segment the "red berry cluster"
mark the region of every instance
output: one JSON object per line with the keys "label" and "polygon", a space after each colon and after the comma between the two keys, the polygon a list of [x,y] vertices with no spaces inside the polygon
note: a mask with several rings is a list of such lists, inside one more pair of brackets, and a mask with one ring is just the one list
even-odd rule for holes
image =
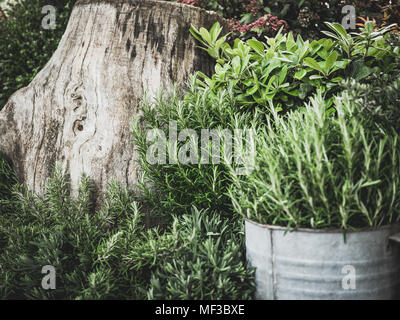
{"label": "red berry cluster", "polygon": [[203,0],[177,0],[178,3],[188,4],[189,5],[196,6],[200,6],[200,4],[201,4]]}
{"label": "red berry cluster", "polygon": [[263,8],[259,3],[258,0],[245,0],[247,3],[245,8],[246,12],[254,14],[252,15],[256,17]]}
{"label": "red berry cluster", "polygon": [[[283,25],[285,33],[288,29],[288,24],[286,21],[282,20],[275,16],[269,14],[259,18],[254,22],[249,24],[245,24],[234,18],[228,20],[230,27],[231,31],[236,32],[242,33],[246,33],[255,29],[261,29],[269,33],[276,33]],[[238,0],[243,6],[245,12],[250,13],[255,17],[258,17],[263,14],[265,8],[261,5],[259,0]],[[206,5],[208,1],[200,0],[176,0],[177,2],[195,6]]]}
{"label": "red berry cluster", "polygon": [[234,19],[229,19],[230,29],[233,31],[237,31],[243,33],[251,31],[256,28],[261,29],[267,27],[271,30],[271,31],[276,32],[283,26],[284,26],[284,31],[287,31],[288,27],[287,21],[283,20],[279,20],[279,18],[270,14],[269,14],[265,16],[260,18],[254,22],[250,24],[243,24],[239,21]]}

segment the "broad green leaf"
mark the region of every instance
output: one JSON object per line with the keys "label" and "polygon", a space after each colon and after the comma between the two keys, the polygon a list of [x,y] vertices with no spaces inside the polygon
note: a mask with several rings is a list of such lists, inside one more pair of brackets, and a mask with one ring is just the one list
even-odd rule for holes
{"label": "broad green leaf", "polygon": [[221,31],[221,28],[219,22],[216,22],[212,27],[210,30],[211,40],[213,42],[215,42],[217,39]]}
{"label": "broad green leaf", "polygon": [[331,82],[338,83],[342,81],[344,79],[341,77],[336,77],[332,79]]}
{"label": "broad green leaf", "polygon": [[270,79],[267,86],[266,90],[269,91],[271,87],[273,82],[276,80],[276,76],[274,74]]}
{"label": "broad green leaf", "polygon": [[286,64],[282,69],[279,75],[279,84],[281,84],[285,81],[287,74],[288,68]]}
{"label": "broad green leaf", "polygon": [[290,51],[291,51],[292,48],[296,46],[296,42],[294,41],[293,34],[294,33],[290,32],[287,38],[286,45],[286,49]]}
{"label": "broad green leaf", "polygon": [[213,43],[212,42],[210,34],[204,27],[201,27],[200,29],[200,33],[204,41],[208,43],[209,44]]}
{"label": "broad green leaf", "polygon": [[324,49],[319,51],[318,50],[317,55],[324,60],[327,60],[328,56],[328,51]]}
{"label": "broad green leaf", "polygon": [[270,47],[275,47],[276,43],[275,39],[273,38],[268,38],[267,41],[268,45],[270,45]]}
{"label": "broad green leaf", "polygon": [[341,24],[337,23],[333,23],[325,22],[325,24],[339,35],[343,40],[348,41],[349,37],[348,33],[347,32]]}
{"label": "broad green leaf", "polygon": [[346,59],[341,61],[336,61],[334,64],[334,66],[340,69],[345,69],[347,66],[351,61],[352,60]]}
{"label": "broad green leaf", "polygon": [[215,65],[215,72],[218,73],[222,72],[224,70],[222,66],[218,63]]}
{"label": "broad green leaf", "polygon": [[214,48],[210,47],[210,48],[206,50],[208,54],[212,57],[216,59],[217,58],[217,54],[218,54],[216,50]]}
{"label": "broad green leaf", "polygon": [[273,48],[271,47],[267,50],[266,57],[267,59],[271,59],[273,58],[275,53]]}
{"label": "broad green leaf", "polygon": [[308,57],[304,59],[304,63],[308,66],[322,73],[324,73],[324,71],[318,63],[317,61],[310,57]]}
{"label": "broad green leaf", "polygon": [[308,72],[304,69],[297,71],[295,75],[294,76],[295,79],[300,80],[304,78],[304,77],[307,73]]}
{"label": "broad green leaf", "polygon": [[324,77],[321,75],[312,75],[308,78],[312,80],[322,79]]}
{"label": "broad green leaf", "polygon": [[298,46],[298,47],[302,47],[304,45],[304,41],[300,34],[297,36],[296,43]]}
{"label": "broad green leaf", "polygon": [[235,56],[232,61],[232,65],[233,69],[236,74],[239,74],[241,70],[241,60],[239,56]]}
{"label": "broad green leaf", "polygon": [[329,72],[333,66],[335,62],[336,62],[339,55],[336,51],[333,51],[328,57],[325,63],[325,72],[328,73],[330,73]]}
{"label": "broad green leaf", "polygon": [[218,49],[222,48],[226,41],[226,36],[223,37],[219,39],[215,42],[215,48]]}
{"label": "broad green leaf", "polygon": [[322,31],[322,33],[326,35],[339,41],[341,40],[341,38],[334,34],[328,31]]}
{"label": "broad green leaf", "polygon": [[264,46],[261,42],[254,39],[251,39],[247,41],[248,45],[252,48],[258,53],[261,55],[263,55],[265,50]]}
{"label": "broad green leaf", "polygon": [[195,39],[202,43],[203,43],[203,40],[199,31],[192,25],[190,29],[189,30],[189,31]]}
{"label": "broad green leaf", "polygon": [[325,50],[330,50],[332,47],[334,43],[333,42],[331,39],[323,39],[322,45],[323,44]]}

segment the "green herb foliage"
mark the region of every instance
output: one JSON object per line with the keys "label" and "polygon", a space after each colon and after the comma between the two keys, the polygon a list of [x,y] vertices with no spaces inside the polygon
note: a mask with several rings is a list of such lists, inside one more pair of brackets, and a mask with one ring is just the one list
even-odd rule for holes
{"label": "green herb foliage", "polygon": [[394,223],[400,220],[399,174],[400,166],[400,152],[398,134],[391,128],[385,130],[371,117],[359,111],[359,107],[346,91],[335,99],[336,116],[327,115],[326,111],[327,103],[319,92],[304,109],[291,112],[284,118],[274,110],[268,119],[266,128],[259,131],[257,137],[257,158],[255,170],[249,176],[237,176],[233,174],[234,185],[229,192],[237,212],[255,221],[282,226],[316,228],[336,228],[349,229],[371,227]]}
{"label": "green herb foliage", "polygon": [[[128,190],[116,182],[111,182],[102,207],[95,212],[92,202],[92,185],[88,177],[83,177],[78,197],[75,201],[68,195],[69,185],[58,167],[54,177],[48,180],[44,197],[31,193],[11,179],[10,184],[1,186],[0,243],[0,299],[7,299],[187,299],[251,299],[254,290],[253,271],[245,268],[243,225],[239,220],[223,219],[220,214],[194,209],[162,227],[147,227],[146,217],[141,210],[136,197]],[[50,264],[56,268],[56,290],[45,290],[41,287],[42,267]],[[13,177],[13,172],[0,160],[0,177]]]}
{"label": "green herb foliage", "polygon": [[[202,129],[214,130],[218,133],[227,130],[232,133],[236,129],[250,129],[259,122],[259,115],[246,112],[239,112],[240,104],[231,90],[221,91],[216,95],[209,90],[202,90],[196,82],[198,77],[194,76],[189,84],[189,88],[183,96],[176,91],[170,97],[162,95],[152,103],[146,99],[142,105],[141,116],[136,119],[133,131],[133,141],[139,155],[142,177],[140,185],[143,193],[160,214],[167,216],[172,212],[176,214],[187,212],[193,206],[202,209],[209,209],[230,215],[232,208],[227,193],[227,188],[231,182],[225,162],[223,149],[225,140],[221,137],[219,146],[213,150],[210,142],[208,151],[210,156],[216,151],[217,160],[209,156],[208,165],[201,161],[202,151],[205,147],[201,145]],[[182,133],[186,129],[191,129],[198,136],[198,144],[194,143],[195,157],[193,163],[183,164],[179,161],[175,164],[171,162],[174,158],[173,154],[181,151],[188,141],[179,141],[175,147],[169,133],[170,124],[176,122],[177,134]],[[166,139],[166,163],[154,164],[149,162],[147,156],[156,140],[147,139],[149,131],[159,128],[164,134]]]}

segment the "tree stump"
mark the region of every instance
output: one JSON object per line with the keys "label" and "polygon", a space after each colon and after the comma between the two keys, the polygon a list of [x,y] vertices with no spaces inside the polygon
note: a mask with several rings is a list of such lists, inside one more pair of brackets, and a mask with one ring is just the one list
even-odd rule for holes
{"label": "tree stump", "polygon": [[216,14],[202,9],[172,2],[145,0],[79,0],[74,7],[65,33],[56,51],[50,60],[29,85],[14,94],[0,113],[0,148],[10,159],[17,173],[21,183],[25,183],[30,190],[43,194],[47,178],[51,176],[56,162],[60,163],[71,184],[71,193],[76,195],[80,182],[81,175],[85,173],[92,178],[98,191],[103,192],[111,179],[116,179],[124,184],[132,186],[137,183],[137,159],[130,135],[132,119],[137,110],[144,91],[148,90],[150,96],[158,92],[160,88],[171,90],[174,84],[183,85],[189,74],[197,70],[209,74],[213,71],[214,62],[198,45],[188,31],[191,25],[209,28],[218,20],[225,28],[227,23]]}

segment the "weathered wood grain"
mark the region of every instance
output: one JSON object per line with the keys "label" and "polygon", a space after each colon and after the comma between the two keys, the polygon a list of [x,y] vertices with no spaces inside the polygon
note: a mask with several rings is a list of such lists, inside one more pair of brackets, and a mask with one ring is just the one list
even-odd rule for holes
{"label": "weathered wood grain", "polygon": [[137,159],[130,135],[131,121],[141,100],[144,90],[148,90],[150,95],[156,93],[162,87],[170,91],[174,82],[183,85],[189,74],[196,70],[206,73],[212,72],[215,63],[198,46],[188,31],[190,25],[209,27],[218,20],[225,26],[225,21],[215,14],[198,8],[169,2],[146,0],[80,0],[74,7],[67,29],[53,57],[29,85],[14,94],[0,113],[0,148],[11,160],[22,183],[26,183],[29,189],[40,193],[44,191],[46,179],[50,176],[56,162],[61,163],[64,171],[70,178],[72,194],[76,194],[82,173],[88,174],[94,181],[99,191],[104,191],[110,179],[116,179],[132,187],[137,181]]}

